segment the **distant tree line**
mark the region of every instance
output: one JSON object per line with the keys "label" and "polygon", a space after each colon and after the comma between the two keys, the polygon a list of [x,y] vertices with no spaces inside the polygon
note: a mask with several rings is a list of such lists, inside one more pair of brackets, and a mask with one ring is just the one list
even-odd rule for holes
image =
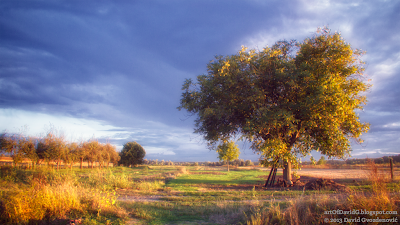
{"label": "distant tree line", "polygon": [[32,167],[39,165],[44,162],[48,164],[54,162],[59,170],[61,163],[70,167],[70,168],[76,163],[80,162],[80,168],[83,169],[83,163],[87,162],[92,169],[97,161],[99,167],[108,167],[110,163],[116,164],[120,160],[120,156],[117,152],[115,146],[108,143],[100,143],[96,140],[91,140],[79,143],[66,141],[63,135],[57,135],[51,131],[44,137],[40,138],[23,136],[24,135],[2,133],[0,136],[0,154],[11,156],[14,166],[22,163],[24,159],[29,159]]}
{"label": "distant tree line", "polygon": [[395,162],[400,163],[400,153],[399,155],[391,156],[384,156],[384,157],[368,159],[368,158],[360,159],[349,159],[345,161],[347,165],[348,164],[352,165],[355,164],[363,164],[367,163],[368,160],[370,160],[374,161],[374,163],[378,164],[389,163],[389,158],[392,158],[394,163]]}
{"label": "distant tree line", "polygon": [[[355,159],[339,160],[328,160],[324,158],[320,157],[322,158],[315,163],[318,165],[324,164],[333,165],[348,165],[367,164],[368,162],[368,160],[372,160],[374,163],[379,164],[389,163],[389,158],[392,158],[394,163],[400,163],[400,154],[398,155],[390,156],[386,156],[378,158],[365,158],[359,159],[353,158]],[[312,164],[312,162],[304,162],[301,164],[305,165]]]}
{"label": "distant tree line", "polygon": [[[93,139],[79,143],[66,141],[63,135],[59,135],[56,131],[50,131],[43,137],[32,137],[19,134],[12,134],[4,133],[0,134],[0,155],[11,157],[15,166],[20,165],[25,159],[29,159],[28,165],[33,168],[37,165],[45,163],[49,166],[53,162],[58,170],[63,165],[71,168],[75,163],[79,163],[81,170],[86,162],[89,168],[94,168],[97,164],[100,168],[107,167],[113,162],[113,165],[136,166],[141,164],[148,165],[163,165],[172,166],[176,165],[185,166],[223,166],[227,164],[227,161],[215,162],[175,162],[155,159],[155,160],[143,159],[146,153],[142,146],[135,142],[127,142],[121,152],[117,152],[115,146],[108,143],[101,143]],[[235,159],[229,163],[234,166],[251,166],[258,165],[258,162],[252,162],[251,160]]]}
{"label": "distant tree line", "polygon": [[[149,165],[156,165],[163,166],[161,165],[174,166],[174,165],[181,166],[222,166],[226,165],[227,161],[215,162],[208,162],[210,161],[204,162],[176,162],[161,160],[160,162],[158,159],[152,160],[144,159],[142,164]],[[237,159],[230,162],[230,165],[237,166],[251,166],[258,165],[258,162],[252,162],[251,160]]]}

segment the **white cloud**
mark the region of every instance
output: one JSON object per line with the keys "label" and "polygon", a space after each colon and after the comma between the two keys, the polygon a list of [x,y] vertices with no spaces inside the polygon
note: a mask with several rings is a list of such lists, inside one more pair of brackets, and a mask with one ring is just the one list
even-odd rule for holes
{"label": "white cloud", "polygon": [[[0,131],[6,131],[10,133],[18,133],[22,131],[27,135],[32,136],[39,136],[44,134],[50,125],[57,129],[65,134],[67,138],[73,141],[85,140],[93,137],[112,136],[115,132],[107,131],[109,130],[116,129],[116,127],[105,124],[101,121],[76,118],[58,115],[51,115],[29,111],[14,109],[0,109],[0,121],[2,121],[0,125]],[[26,131],[24,127],[28,127]]]}
{"label": "white cloud", "polygon": [[176,155],[176,153],[174,151],[165,149],[164,148],[149,146],[143,146],[143,147],[148,155],[156,155],[154,154],[161,155]]}

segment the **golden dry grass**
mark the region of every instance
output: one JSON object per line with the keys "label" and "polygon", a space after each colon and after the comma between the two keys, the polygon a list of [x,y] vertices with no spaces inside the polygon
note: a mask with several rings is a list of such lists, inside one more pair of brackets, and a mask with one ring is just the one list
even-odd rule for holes
{"label": "golden dry grass", "polygon": [[[400,194],[398,189],[393,193],[388,188],[389,179],[388,174],[384,172],[380,172],[377,166],[373,161],[369,161],[366,170],[362,170],[342,171],[337,174],[338,170],[330,170],[328,174],[326,169],[318,170],[307,170],[301,174],[315,177],[335,179],[357,179],[367,177],[371,187],[370,191],[345,193],[337,195],[321,195],[317,194],[312,196],[303,196],[289,200],[289,206],[282,209],[276,204],[271,204],[271,206],[257,211],[250,217],[247,223],[249,225],[276,224],[291,224],[295,225],[306,224],[335,224],[340,221],[343,223],[345,218],[350,219],[356,219],[361,216],[366,219],[375,218],[377,216],[355,214],[349,215],[325,214],[325,212],[336,210],[350,211],[353,210],[364,210],[370,212],[395,211],[400,212]],[[400,217],[398,214],[392,215],[379,214],[379,219],[396,219],[400,222]],[[355,223],[347,223],[350,224],[357,224]]]}

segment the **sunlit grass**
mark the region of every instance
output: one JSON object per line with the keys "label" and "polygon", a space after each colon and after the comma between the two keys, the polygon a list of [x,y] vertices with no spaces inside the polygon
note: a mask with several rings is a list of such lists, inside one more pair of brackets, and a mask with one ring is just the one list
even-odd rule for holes
{"label": "sunlit grass", "polygon": [[131,218],[144,224],[174,224],[178,223],[207,224],[274,224],[313,224],[321,222],[324,210],[364,207],[368,209],[399,209],[400,186],[398,182],[390,183],[378,173],[369,175],[370,180],[357,182],[343,182],[352,189],[350,193],[340,193],[333,191],[318,191],[275,189],[264,189],[262,185],[268,174],[267,170],[247,169],[249,170],[232,169],[229,173],[223,168],[168,166],[142,166],[130,168],[121,167],[81,170],[77,168],[57,170],[39,167],[34,170],[24,170],[3,167],[0,171],[0,191],[2,215],[0,223],[15,223],[26,224],[35,221],[62,219],[81,219],[83,224],[124,224]]}
{"label": "sunlit grass", "polygon": [[[326,211],[338,210],[349,211],[355,210],[374,211],[382,212],[383,211],[400,211],[400,190],[398,182],[388,184],[389,180],[381,173],[379,173],[375,164],[371,160],[369,163],[369,179],[368,183],[358,187],[354,186],[351,193],[344,193],[337,195],[329,195],[319,194],[308,196],[303,196],[291,199],[288,202],[287,207],[275,207],[277,206],[261,207],[251,213],[247,222],[248,225],[277,224],[330,224],[345,223],[345,219],[355,219],[359,218],[370,219],[376,219],[377,215],[353,214],[325,214]],[[381,219],[390,219],[397,218],[397,221],[400,221],[400,217],[397,213],[393,215],[389,214],[381,214],[377,216]],[[345,224],[357,224],[357,222],[351,222]],[[388,223],[374,223],[377,224],[390,224]]]}
{"label": "sunlit grass", "polygon": [[259,185],[262,180],[259,176],[265,176],[267,172],[256,170],[242,170],[240,171],[229,171],[231,172],[223,171],[198,171],[191,171],[191,173],[181,175],[175,179],[167,183],[167,187],[171,187],[173,190],[182,191],[197,191],[202,188],[208,185],[215,186],[220,186],[224,187],[231,186],[235,186],[245,184]]}
{"label": "sunlit grass", "polygon": [[190,222],[204,224],[237,224],[245,222],[244,212],[250,212],[251,208],[255,206],[255,204],[243,203],[235,203],[223,201],[197,202],[193,202],[189,200],[181,200],[179,201],[170,201],[148,202],[137,202],[123,203],[122,206],[134,217],[142,220],[149,224],[173,224],[186,222],[186,223]]}
{"label": "sunlit grass", "polygon": [[[84,217],[88,218],[95,217],[101,221],[104,216],[113,218],[110,222],[120,223],[127,215],[123,209],[117,206],[116,197],[116,193],[110,188],[109,183],[105,182],[102,184],[89,179],[92,182],[82,182],[82,178],[76,175],[73,171],[60,170],[64,172],[58,172],[51,170],[42,169],[32,170],[22,170],[15,168],[3,168],[0,177],[1,213],[0,222],[14,224],[25,224],[43,220],[51,221],[57,219],[72,219]],[[9,178],[11,173],[13,179]]]}

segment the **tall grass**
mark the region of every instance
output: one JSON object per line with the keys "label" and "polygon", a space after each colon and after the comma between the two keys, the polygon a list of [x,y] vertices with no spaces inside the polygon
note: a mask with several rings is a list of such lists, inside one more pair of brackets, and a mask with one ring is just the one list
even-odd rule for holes
{"label": "tall grass", "polygon": [[[374,219],[377,217],[384,219],[397,218],[400,222],[400,217],[398,214],[392,215],[391,214],[367,215],[361,213],[348,215],[340,214],[329,214],[324,213],[334,210],[341,210],[345,211],[360,210],[373,212],[374,211],[395,211],[400,212],[400,199],[399,190],[395,190],[393,194],[388,189],[387,184],[389,180],[383,175],[379,173],[374,161],[368,161],[369,173],[370,191],[345,193],[334,195],[327,195],[303,196],[290,201],[287,207],[279,207],[279,204],[272,204],[268,207],[256,209],[249,217],[247,223],[249,225],[276,224],[334,224],[335,219],[341,220],[344,224],[344,218],[353,219],[360,217],[369,219],[370,218]],[[350,222],[349,224],[357,224],[357,222]],[[328,218],[328,222],[324,221]]]}
{"label": "tall grass", "polygon": [[35,184],[31,187],[21,190],[17,190],[2,197],[2,205],[3,211],[1,217],[5,220],[2,222],[17,223],[26,223],[33,220],[40,220],[54,218],[66,218],[76,213],[82,212],[85,206],[81,203],[78,188],[69,182],[67,183],[62,183],[54,185],[43,185]]}
{"label": "tall grass", "polygon": [[110,170],[104,170],[98,169],[89,175],[87,183],[91,186],[98,187],[96,186],[101,186],[106,187],[110,189],[121,188],[126,188],[131,187],[133,182],[130,181],[128,177],[124,172],[117,175]]}
{"label": "tall grass", "polygon": [[154,181],[144,181],[135,183],[133,186],[136,190],[144,191],[149,192],[158,190],[163,188],[165,184],[164,181],[161,181],[158,180]]}
{"label": "tall grass", "polygon": [[[23,177],[15,175],[14,181],[10,181],[8,174],[2,173],[0,178],[3,182],[1,183],[0,202],[0,223],[19,224],[36,223],[33,221],[40,221],[45,220],[49,221],[57,219],[71,219],[95,216],[99,217],[112,215],[111,216],[117,218],[123,218],[127,216],[124,210],[120,208],[116,205],[116,194],[114,190],[109,188],[110,183],[105,183],[101,185],[93,179],[89,182],[81,182],[74,173],[63,174],[49,170],[38,170],[33,172],[31,171],[25,174],[25,182],[20,182]],[[13,168],[15,174],[19,173],[23,174],[23,172]],[[6,185],[10,185],[14,188],[6,188]]]}

